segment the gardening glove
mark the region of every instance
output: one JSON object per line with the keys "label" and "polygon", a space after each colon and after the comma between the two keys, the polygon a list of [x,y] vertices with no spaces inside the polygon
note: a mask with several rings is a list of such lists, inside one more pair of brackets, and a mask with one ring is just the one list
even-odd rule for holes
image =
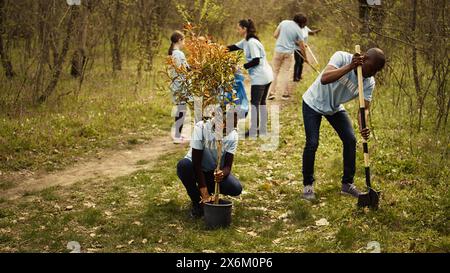
{"label": "gardening glove", "polygon": [[369,138],[370,134],[370,130],[369,128],[365,128],[361,130],[360,133],[363,138],[363,139],[367,141]]}

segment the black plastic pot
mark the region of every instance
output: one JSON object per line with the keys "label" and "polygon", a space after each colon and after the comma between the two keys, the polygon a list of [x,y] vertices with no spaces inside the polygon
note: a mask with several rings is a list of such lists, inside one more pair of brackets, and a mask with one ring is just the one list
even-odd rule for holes
{"label": "black plastic pot", "polygon": [[230,226],[231,222],[232,206],[233,205],[231,201],[220,199],[219,204],[209,203],[205,203],[204,208],[204,218],[207,229],[213,229],[224,228]]}

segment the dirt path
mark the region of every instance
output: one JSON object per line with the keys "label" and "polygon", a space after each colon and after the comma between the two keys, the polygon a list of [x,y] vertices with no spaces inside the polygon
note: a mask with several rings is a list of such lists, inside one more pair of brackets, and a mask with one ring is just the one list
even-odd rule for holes
{"label": "dirt path", "polygon": [[166,136],[156,138],[145,144],[137,145],[133,150],[107,151],[101,159],[91,159],[81,163],[77,163],[67,169],[48,174],[43,174],[25,178],[23,182],[18,183],[13,187],[0,192],[0,197],[11,200],[22,197],[24,193],[37,191],[54,186],[67,186],[82,181],[90,179],[111,179],[122,176],[128,175],[139,170],[149,168],[156,164],[159,157],[165,154],[186,148],[186,145],[174,145],[170,136]]}
{"label": "dirt path", "polygon": [[[101,158],[95,158],[77,163],[67,169],[50,173],[35,174],[28,176],[21,174],[18,179],[14,179],[16,182],[13,187],[0,191],[0,197],[8,200],[12,200],[20,198],[26,193],[38,191],[55,186],[67,186],[79,182],[91,179],[112,179],[131,174],[136,171],[149,168],[157,164],[157,159],[163,155],[181,149],[187,149],[188,144],[182,145],[174,145],[170,136],[158,137],[145,144],[135,146],[132,150],[108,151],[104,151]],[[245,83],[248,98],[250,101],[250,83],[247,79]],[[186,126],[183,135],[190,136],[192,127]],[[184,124],[191,124],[191,118],[189,115]],[[276,100],[274,103],[283,105],[285,102]]]}

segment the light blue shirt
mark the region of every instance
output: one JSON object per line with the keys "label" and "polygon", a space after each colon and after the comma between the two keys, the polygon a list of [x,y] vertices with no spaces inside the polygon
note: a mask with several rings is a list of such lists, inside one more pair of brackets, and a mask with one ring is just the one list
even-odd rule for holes
{"label": "light blue shirt", "polygon": [[[203,151],[202,162],[202,171],[207,172],[215,170],[217,166],[217,148],[215,138],[215,133],[213,129],[213,122],[209,120],[205,122],[201,121],[196,124],[193,132],[189,151],[185,157],[186,158],[192,161],[192,149],[201,150]],[[238,134],[236,128],[223,138],[222,147],[221,168],[224,164],[225,153],[229,153],[234,155],[236,153],[238,144]]]}
{"label": "light blue shirt", "polygon": [[300,41],[304,41],[303,33],[301,29],[297,23],[291,20],[284,20],[278,25],[279,31],[279,35],[276,42],[275,51],[281,53],[288,53],[292,54],[298,46],[297,46],[296,42]]}
{"label": "light blue shirt", "polygon": [[[170,87],[172,91],[172,99],[175,104],[176,102],[176,95],[174,95],[180,92],[182,92],[186,93],[186,92],[184,84],[185,79],[183,75],[179,75],[173,68],[170,72],[170,74],[172,81]],[[180,50],[178,49],[174,49],[171,56],[174,63],[177,67],[189,67],[187,60],[184,53]],[[185,102],[181,102],[179,103],[183,103]]]}
{"label": "light blue shirt", "polygon": [[[303,101],[315,111],[324,115],[332,115],[340,111],[346,110],[342,104],[359,97],[358,88],[358,84],[356,72],[353,69],[352,71],[343,76],[335,82],[325,85],[321,84],[321,79],[323,71],[305,93],[303,96]],[[347,52],[337,51],[332,57],[328,65],[339,68],[351,63],[353,55]],[[366,101],[372,101],[372,94],[375,87],[375,80],[373,76],[369,78],[363,78],[363,83],[364,97]]]}
{"label": "light blue shirt", "polygon": [[247,42],[246,38],[235,44],[238,48],[243,49],[247,63],[256,58],[260,59],[259,65],[249,68],[248,71],[251,81],[251,85],[265,85],[271,83],[273,80],[273,72],[271,67],[268,62],[266,57],[266,53],[264,47],[261,42],[254,38],[250,38]]}

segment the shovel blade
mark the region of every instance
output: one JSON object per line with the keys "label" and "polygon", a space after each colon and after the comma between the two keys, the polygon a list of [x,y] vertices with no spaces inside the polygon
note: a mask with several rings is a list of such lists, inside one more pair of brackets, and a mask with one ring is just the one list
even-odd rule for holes
{"label": "shovel blade", "polygon": [[358,207],[368,207],[374,209],[378,209],[379,201],[379,197],[381,193],[381,192],[370,189],[368,193],[363,193],[359,195],[358,200]]}

